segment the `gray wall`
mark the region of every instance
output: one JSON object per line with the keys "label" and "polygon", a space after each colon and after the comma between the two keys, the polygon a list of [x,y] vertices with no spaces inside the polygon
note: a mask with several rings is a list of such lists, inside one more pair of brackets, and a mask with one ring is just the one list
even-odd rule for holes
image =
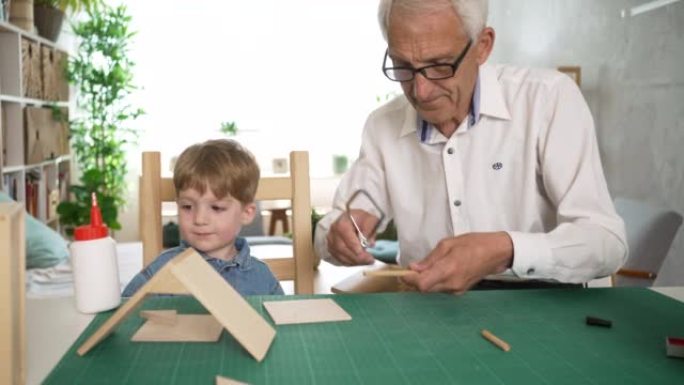
{"label": "gray wall", "polygon": [[[648,2],[621,0],[490,0],[490,23],[498,34],[491,62],[509,63],[546,67],[577,64],[582,70],[582,90],[594,115],[604,168],[612,195],[638,199],[674,209],[684,214],[684,114],[684,0],[640,15],[621,17],[621,11]],[[655,285],[684,285],[684,230],[680,230]]]}

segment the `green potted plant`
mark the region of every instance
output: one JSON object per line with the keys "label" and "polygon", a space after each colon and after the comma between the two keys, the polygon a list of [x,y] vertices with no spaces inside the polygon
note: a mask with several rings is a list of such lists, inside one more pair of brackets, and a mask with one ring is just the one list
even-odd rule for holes
{"label": "green potted plant", "polygon": [[79,41],[78,51],[68,64],[68,80],[77,86],[78,91],[76,100],[81,115],[70,122],[71,143],[81,174],[80,185],[71,185],[72,200],[63,202],[58,207],[60,223],[70,236],[74,227],[89,222],[91,193],[96,192],[104,221],[112,230],[121,229],[118,219],[118,211],[125,203],[126,186],[125,177],[127,173],[126,148],[137,141],[137,131],[127,125],[143,113],[142,109],[135,109],[125,100],[136,88],[133,83],[132,69],[133,64],[128,57],[128,43],[134,34],[128,30],[131,18],[127,13],[125,6],[111,7],[104,5],[89,13],[88,19],[73,26],[73,30]]}
{"label": "green potted plant", "polygon": [[238,128],[235,122],[231,121],[225,121],[227,122],[222,122],[220,126],[220,132],[227,135],[228,136],[236,136],[238,131]]}
{"label": "green potted plant", "polygon": [[39,35],[54,42],[57,41],[61,31],[64,18],[66,12],[76,13],[82,10],[90,12],[102,3],[102,0],[34,0],[34,21],[38,31]]}

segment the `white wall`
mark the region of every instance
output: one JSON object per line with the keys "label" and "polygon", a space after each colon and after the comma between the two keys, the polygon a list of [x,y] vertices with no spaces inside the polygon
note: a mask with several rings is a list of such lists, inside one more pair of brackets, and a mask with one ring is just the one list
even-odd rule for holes
{"label": "white wall", "polygon": [[[638,199],[684,212],[684,157],[681,149],[684,145],[684,1],[632,17],[621,17],[621,11],[649,1],[619,0],[604,1],[586,0],[490,0],[490,23],[498,33],[492,61],[539,66],[578,65],[582,67],[582,90],[594,115],[605,172],[612,195]],[[681,230],[655,284],[660,285],[684,284],[684,230]]]}

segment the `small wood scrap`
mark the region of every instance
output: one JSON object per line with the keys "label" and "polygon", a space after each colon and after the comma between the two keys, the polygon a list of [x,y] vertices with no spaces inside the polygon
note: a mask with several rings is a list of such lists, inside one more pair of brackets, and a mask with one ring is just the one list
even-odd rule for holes
{"label": "small wood scrap", "polygon": [[238,381],[225,377],[220,376],[216,376],[216,380],[215,384],[218,385],[249,385],[246,383]]}
{"label": "small wood scrap", "polygon": [[177,310],[144,310],[140,312],[140,317],[156,323],[162,324],[171,325],[175,324],[177,320]]}
{"label": "small wood scrap", "polygon": [[217,342],[224,327],[211,315],[185,314],[178,315],[175,310],[159,310],[157,311],[141,311],[141,317],[148,319],[131,338],[132,341],[141,342]]}

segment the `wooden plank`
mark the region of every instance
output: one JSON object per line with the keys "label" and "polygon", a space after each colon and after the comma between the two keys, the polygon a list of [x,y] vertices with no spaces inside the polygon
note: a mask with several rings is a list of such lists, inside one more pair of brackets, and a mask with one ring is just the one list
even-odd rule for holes
{"label": "wooden plank", "polygon": [[149,321],[162,324],[171,325],[175,324],[177,319],[178,314],[176,310],[144,310],[140,312],[140,317]]}
{"label": "wooden plank", "polygon": [[271,259],[263,259],[261,260],[267,264],[274,275],[278,280],[295,280],[295,262],[294,258],[273,258]]}
{"label": "wooden plank", "polygon": [[267,200],[292,199],[291,179],[287,177],[265,177],[260,179],[255,198],[257,200]]}
{"label": "wooden plank", "polygon": [[172,178],[162,178],[161,181],[160,192],[160,196],[161,202],[175,202],[177,197],[176,195],[175,188]]}
{"label": "wooden plank", "polygon": [[25,383],[26,379],[25,281],[25,212],[22,204],[11,202],[13,203],[0,203],[0,384],[17,385]]}
{"label": "wooden plank", "polygon": [[188,249],[179,256],[168,263],[173,273],[195,297],[232,335],[258,362],[262,361],[266,354],[275,336],[276,332],[251,306],[235,289],[231,286],[195,251]]}
{"label": "wooden plank", "polygon": [[218,341],[223,329],[222,325],[211,315],[203,314],[184,314],[175,316],[175,322],[170,324],[157,321],[158,320],[149,320],[142,325],[131,338],[131,341],[140,342],[214,342]]}
{"label": "wooden plank", "polygon": [[[162,249],[161,196],[159,181],[161,177],[161,168],[160,153],[156,152],[144,152],[142,163],[142,177],[140,181],[140,204],[139,215],[140,233],[143,246],[143,267],[149,265],[160,253]],[[141,202],[159,202],[156,204],[144,204]]]}
{"label": "wooden plank", "polygon": [[294,253],[296,257],[295,266],[296,271],[295,290],[296,294],[313,294],[314,289],[313,285],[314,267],[318,265],[314,261],[311,221],[312,210],[311,210],[309,164],[308,153],[301,151],[295,151],[290,154],[290,158],[292,183],[293,243]]}
{"label": "wooden plank", "polygon": [[262,304],[266,309],[276,325],[312,323],[343,321],[348,321],[352,319],[351,315],[348,313],[331,298],[325,298],[323,299],[309,299],[297,300],[275,301],[267,301]]}

